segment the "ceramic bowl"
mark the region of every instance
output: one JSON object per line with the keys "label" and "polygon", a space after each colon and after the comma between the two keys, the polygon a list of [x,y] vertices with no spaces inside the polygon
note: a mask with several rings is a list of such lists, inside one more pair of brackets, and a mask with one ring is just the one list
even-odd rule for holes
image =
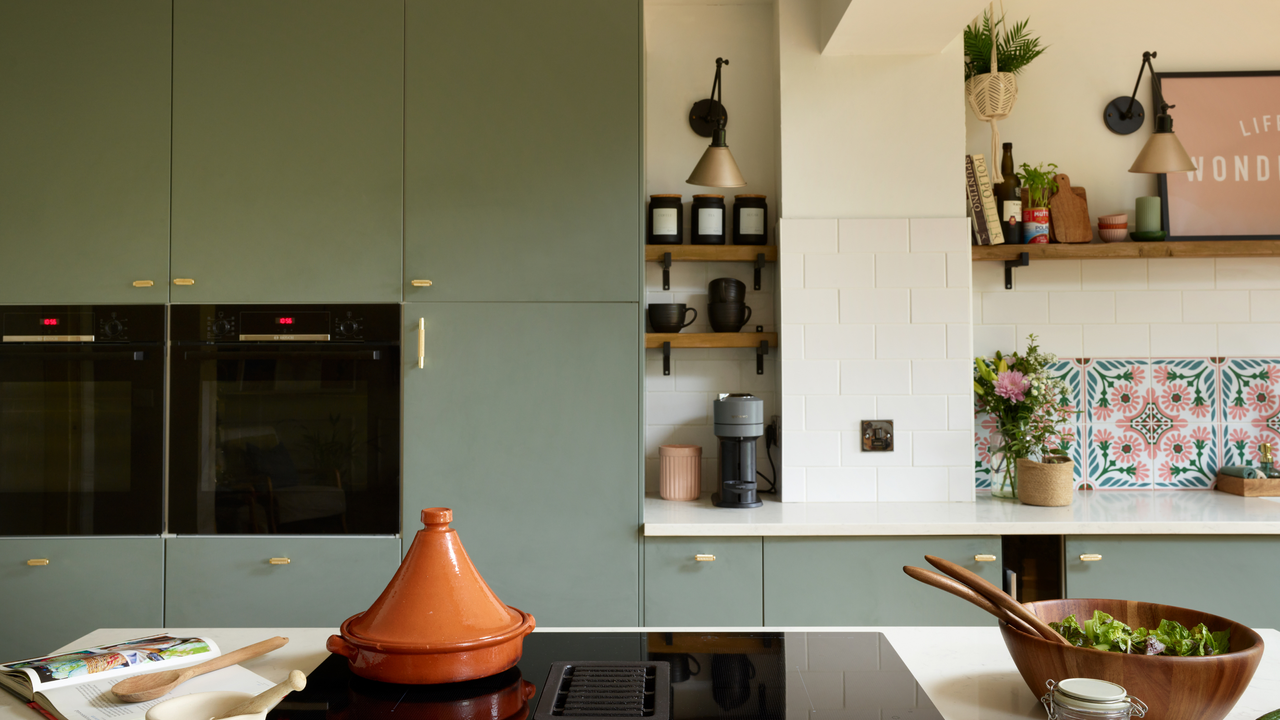
{"label": "ceramic bowl", "polygon": [[1128,233],[1127,229],[1109,229],[1099,228],[1099,237],[1106,242],[1118,242],[1128,240]]}
{"label": "ceramic bowl", "polygon": [[1098,216],[1098,223],[1115,224],[1120,224],[1122,223],[1127,224],[1128,220],[1128,213],[1119,213],[1110,215]]}
{"label": "ceramic bowl", "polygon": [[1124,223],[1099,223],[1098,226],[1101,229],[1117,229],[1126,230],[1128,229],[1128,225]]}
{"label": "ceramic bowl", "polygon": [[[244,692],[218,691],[197,693],[178,697],[162,702],[150,708],[145,715],[145,720],[193,720],[198,718],[204,720],[217,716],[250,699],[253,695]],[[233,716],[237,720],[264,720],[267,712]]]}

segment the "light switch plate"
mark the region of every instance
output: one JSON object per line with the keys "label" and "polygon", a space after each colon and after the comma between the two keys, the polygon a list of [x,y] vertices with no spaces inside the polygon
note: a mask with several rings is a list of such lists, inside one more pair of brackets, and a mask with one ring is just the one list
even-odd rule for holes
{"label": "light switch plate", "polygon": [[893,420],[865,420],[861,422],[862,432],[862,452],[892,452],[894,448]]}

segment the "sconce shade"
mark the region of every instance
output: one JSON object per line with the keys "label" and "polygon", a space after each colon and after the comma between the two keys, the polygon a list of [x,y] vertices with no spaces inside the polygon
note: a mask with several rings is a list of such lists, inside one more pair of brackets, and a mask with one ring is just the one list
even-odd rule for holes
{"label": "sconce shade", "polygon": [[1132,173],[1146,173],[1157,174],[1186,171],[1190,172],[1196,169],[1194,163],[1172,131],[1164,132],[1158,131],[1151,136],[1129,170]]}
{"label": "sconce shade", "polygon": [[746,183],[728,147],[724,145],[717,145],[713,143],[704,153],[687,180],[687,184],[709,187],[729,188],[744,187]]}

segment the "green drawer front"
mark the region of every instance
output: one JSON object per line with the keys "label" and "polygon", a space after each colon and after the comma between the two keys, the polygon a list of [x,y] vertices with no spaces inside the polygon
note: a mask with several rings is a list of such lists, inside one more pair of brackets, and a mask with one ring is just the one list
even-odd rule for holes
{"label": "green drawer front", "polygon": [[[1257,628],[1280,628],[1280,537],[1264,536],[1069,536],[1066,541],[1066,590],[1069,598],[1111,598],[1159,603],[1210,612]],[[1102,555],[1100,560],[1086,562],[1079,558],[1086,554]]]}
{"label": "green drawer front", "polygon": [[[0,607],[6,608],[10,616],[0,624],[0,658],[9,661],[46,654],[100,627],[162,627],[164,548],[161,537],[149,538],[72,538],[0,539]],[[29,566],[28,560],[48,560],[48,565]]]}
{"label": "green drawer front", "polygon": [[[708,626],[760,626],[763,622],[763,554],[761,538],[645,538],[645,625],[651,627]],[[697,560],[698,555],[714,557],[714,560]]]}
{"label": "green drawer front", "polygon": [[[166,540],[165,625],[172,627],[336,627],[349,616],[369,608],[398,569],[400,542],[398,538],[341,538],[181,537]],[[289,564],[272,565],[271,558],[289,558]]]}
{"label": "green drawer front", "polygon": [[[937,537],[815,538],[764,538],[765,626],[966,626],[995,625],[994,618],[959,599],[907,577],[901,568],[906,565],[929,568],[924,555],[935,555],[955,562],[997,585],[1001,583],[1000,538],[995,536]],[[975,561],[977,555],[996,555],[998,560],[989,562]]]}

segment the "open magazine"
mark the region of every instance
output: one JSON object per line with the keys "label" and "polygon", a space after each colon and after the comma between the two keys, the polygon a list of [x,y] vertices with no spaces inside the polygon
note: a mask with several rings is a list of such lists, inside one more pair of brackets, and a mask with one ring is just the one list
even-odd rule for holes
{"label": "open magazine", "polygon": [[181,667],[217,657],[220,653],[215,643],[209,638],[182,638],[161,634],[105,646],[90,648],[57,655],[0,664],[0,684],[29,703],[37,692],[101,679],[118,678]]}

